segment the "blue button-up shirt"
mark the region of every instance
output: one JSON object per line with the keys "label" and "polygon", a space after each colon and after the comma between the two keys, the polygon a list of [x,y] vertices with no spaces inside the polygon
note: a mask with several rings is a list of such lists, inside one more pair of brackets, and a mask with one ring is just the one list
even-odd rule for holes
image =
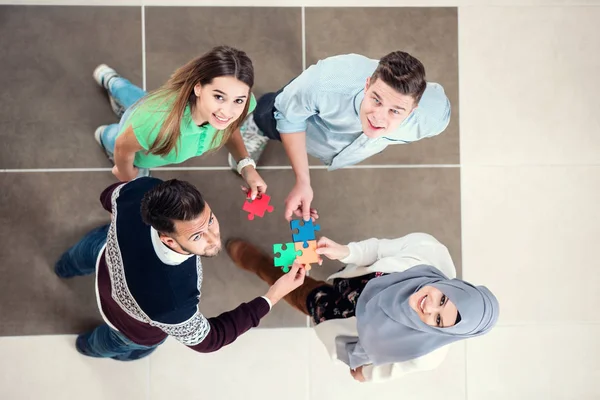
{"label": "blue button-up shirt", "polygon": [[289,84],[276,98],[274,115],[280,134],[306,132],[307,152],[324,162],[332,170],[355,164],[382,151],[390,144],[403,144],[434,136],[445,130],[449,123],[451,108],[442,86],[436,83],[429,82],[417,108],[409,115],[395,131],[378,138],[370,138],[363,134],[359,115],[360,107],[363,100],[366,80],[374,73],[379,61],[355,54],[349,54],[327,58],[311,66]]}

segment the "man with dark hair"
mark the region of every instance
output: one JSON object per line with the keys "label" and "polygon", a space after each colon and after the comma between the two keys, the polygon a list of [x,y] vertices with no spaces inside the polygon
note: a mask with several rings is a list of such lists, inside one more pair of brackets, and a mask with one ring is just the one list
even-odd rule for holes
{"label": "man with dark hair", "polygon": [[305,272],[300,264],[295,263],[290,272],[273,284],[264,296],[258,297],[214,318],[206,318],[199,312],[202,278],[201,256],[212,257],[220,253],[221,243],[218,220],[198,190],[191,184],[173,179],[165,182],[155,178],[139,178],[127,183],[116,183],[104,190],[100,197],[101,204],[111,215],[111,223],[91,231],[78,243],[62,255],[55,267],[56,274],[63,278],[96,273],[96,296],[100,312],[105,323],[92,331],[78,336],[76,343],[77,350],[86,356],[111,358],[123,361],[134,360],[148,355],[170,335],[197,352],[213,352],[233,342],[237,337],[258,324],[275,303],[302,284]]}
{"label": "man with dark hair", "polygon": [[[319,159],[332,170],[355,164],[382,151],[390,144],[404,144],[440,134],[446,129],[450,118],[450,104],[441,85],[425,81],[425,69],[421,62],[406,52],[396,51],[384,56],[380,61],[354,54],[342,55],[326,58],[311,66],[278,92],[265,94],[259,101],[255,110],[242,127],[242,135],[252,158],[257,161],[268,140],[281,140],[296,176],[296,183],[286,200],[285,216],[289,220],[294,214],[307,220],[309,216],[318,217],[316,210],[310,208],[313,197],[310,179],[307,153]],[[235,163],[230,156],[230,165],[235,170]]]}

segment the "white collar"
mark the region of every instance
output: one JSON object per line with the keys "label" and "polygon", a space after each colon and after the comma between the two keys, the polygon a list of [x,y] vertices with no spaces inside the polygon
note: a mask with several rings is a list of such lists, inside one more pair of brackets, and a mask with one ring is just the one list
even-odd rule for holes
{"label": "white collar", "polygon": [[163,243],[160,239],[158,232],[152,227],[150,227],[151,233],[151,238],[155,253],[158,257],[164,264],[171,265],[178,265],[182,263],[194,255],[195,254],[186,255],[178,253],[171,249]]}

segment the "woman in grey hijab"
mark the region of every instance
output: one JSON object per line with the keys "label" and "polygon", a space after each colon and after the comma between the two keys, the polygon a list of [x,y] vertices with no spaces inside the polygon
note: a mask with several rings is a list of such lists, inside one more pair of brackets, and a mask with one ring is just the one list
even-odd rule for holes
{"label": "woman in grey hijab", "polygon": [[[319,239],[317,252],[332,260],[339,260],[347,265],[339,272],[329,277],[333,285],[307,277],[303,285],[285,298],[294,307],[312,317],[318,335],[333,358],[349,366],[352,376],[359,381],[382,380],[398,377],[410,372],[435,368],[443,361],[449,343],[487,333],[497,322],[499,311],[498,300],[485,286],[476,286],[456,278],[456,271],[447,248],[429,234],[415,233],[396,239],[369,239],[342,245],[324,237]],[[273,261],[249,243],[241,241],[230,241],[227,245],[228,252],[236,264],[269,282],[277,278],[282,273],[273,267]]]}
{"label": "woman in grey hijab", "polygon": [[357,302],[355,312],[357,319],[358,340],[345,342],[348,365],[353,369],[366,364],[377,365],[411,360],[455,341],[487,333],[497,322],[499,306],[495,297],[485,286],[474,286],[467,282],[457,279],[449,279],[435,267],[427,265],[419,265],[402,272],[398,272],[372,279],[365,286]]}

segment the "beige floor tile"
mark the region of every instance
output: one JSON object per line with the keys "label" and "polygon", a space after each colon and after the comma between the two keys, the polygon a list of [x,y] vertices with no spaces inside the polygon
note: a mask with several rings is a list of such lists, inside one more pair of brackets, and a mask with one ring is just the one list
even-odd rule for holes
{"label": "beige floor tile", "polygon": [[463,277],[473,283],[485,285],[495,292],[501,304],[500,324],[529,323],[547,323],[600,322],[600,317],[586,306],[600,302],[600,276],[597,265],[597,247],[594,243],[600,235],[600,212],[598,206],[600,202],[600,168],[595,167],[462,167],[463,259]]}
{"label": "beige floor tile", "polygon": [[385,382],[369,383],[361,383],[354,381],[347,366],[339,362],[333,362],[329,357],[323,345],[313,332],[310,342],[310,400],[317,400],[325,398],[353,400],[361,400],[367,398],[374,398],[382,400],[393,400],[397,399],[412,400],[443,398],[447,400],[465,400],[465,348],[463,343],[456,343],[452,345],[446,359],[438,369],[431,371],[416,372],[397,379]]}
{"label": "beige floor tile", "polygon": [[461,163],[469,165],[599,164],[600,160],[600,119],[597,111],[600,107],[600,99],[594,90],[600,86],[600,78],[597,72],[600,68],[600,35],[595,35],[600,14],[599,7],[467,7],[459,9],[459,24],[461,120]]}
{"label": "beige floor tile", "polygon": [[487,335],[469,340],[467,344],[467,384],[469,400],[529,400],[533,399],[560,400],[566,399],[593,400],[600,398],[600,360],[600,346],[597,339],[600,334],[600,324],[544,325],[532,326],[498,327]]}
{"label": "beige floor tile", "polygon": [[148,398],[148,375],[149,359],[144,359],[133,362],[120,362],[108,359],[98,359],[82,356],[75,350],[75,335],[20,337],[0,337],[0,353],[2,357],[0,361],[0,398],[8,400],[27,400],[50,399],[73,400],[87,399],[92,400],[125,399],[130,400],[144,400]]}
{"label": "beige floor tile", "polygon": [[305,400],[307,395],[308,342],[311,331],[305,327],[298,329],[253,329],[240,337],[233,343],[215,353],[201,354],[190,350],[174,340],[170,339],[151,356],[150,392],[152,400],[169,400],[175,398],[204,398],[266,400],[279,400],[283,398],[291,400]]}

